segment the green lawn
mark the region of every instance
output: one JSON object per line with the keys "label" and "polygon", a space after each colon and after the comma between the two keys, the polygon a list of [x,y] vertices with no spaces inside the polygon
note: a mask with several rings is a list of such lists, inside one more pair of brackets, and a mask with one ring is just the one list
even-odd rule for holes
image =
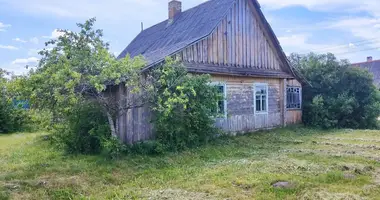
{"label": "green lawn", "polygon": [[[155,157],[149,156],[141,156],[127,157],[114,161],[98,156],[68,156],[51,146],[42,138],[47,133],[25,133],[0,136],[0,199],[182,199],[187,200],[210,199],[347,199],[380,199],[380,131],[357,130],[342,130],[325,132],[296,127],[256,133],[218,142],[195,150]],[[273,188],[272,184],[281,181],[290,182],[290,188]]]}

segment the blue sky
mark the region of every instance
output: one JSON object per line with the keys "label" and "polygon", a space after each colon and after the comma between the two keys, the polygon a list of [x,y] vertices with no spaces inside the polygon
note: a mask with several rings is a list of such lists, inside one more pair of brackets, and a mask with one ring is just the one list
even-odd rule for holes
{"label": "blue sky", "polygon": [[[140,23],[143,22],[146,28],[167,18],[167,0],[67,0],[63,1],[53,0],[0,0],[0,68],[20,74],[25,72],[25,65],[35,66],[39,58],[37,52],[44,47],[44,42],[59,35],[56,28],[77,30],[75,24],[92,17],[97,17],[97,28],[104,29],[105,39],[111,43],[111,51],[117,54],[122,51],[137,34],[140,30]],[[341,59],[347,58],[352,62],[364,62],[367,56],[372,56],[376,59],[380,59],[380,1],[374,0],[259,0],[264,12],[280,41],[284,50],[288,54],[292,52],[304,53],[312,51],[323,53],[328,51],[334,53]],[[187,9],[205,1],[203,0],[183,0],[183,9]]]}

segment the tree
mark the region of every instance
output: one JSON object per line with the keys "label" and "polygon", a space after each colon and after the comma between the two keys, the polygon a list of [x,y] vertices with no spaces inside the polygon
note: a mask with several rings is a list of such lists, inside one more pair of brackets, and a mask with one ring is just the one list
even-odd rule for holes
{"label": "tree", "polygon": [[207,142],[213,138],[217,132],[217,130],[214,125],[216,115],[217,102],[223,98],[216,88],[210,84],[211,80],[209,75],[200,75],[188,74],[184,65],[169,58],[167,58],[165,64],[155,70],[154,77],[154,101],[150,102],[153,112],[153,121],[155,129],[156,142],[160,144],[161,150],[166,150],[175,151],[190,147],[198,146]]}
{"label": "tree", "polygon": [[12,92],[13,82],[13,78],[9,79],[11,74],[4,70],[0,69],[0,133],[9,133],[24,130],[29,120],[29,116],[27,114],[22,108],[18,108],[14,103],[14,96]]}
{"label": "tree", "polygon": [[[66,30],[60,30],[62,36],[46,43],[47,47],[39,53],[42,57],[36,69],[31,71],[25,82],[21,81],[24,93],[29,96],[33,106],[37,108],[47,108],[53,111],[55,121],[61,120],[66,115],[71,113],[73,108],[80,102],[84,100],[98,104],[107,117],[110,129],[113,137],[118,136],[117,120],[119,115],[132,108],[141,106],[148,100],[148,86],[147,81],[142,81],[141,76],[141,69],[145,66],[145,62],[142,57],[138,56],[133,58],[127,57],[119,60],[109,52],[109,45],[102,40],[103,34],[102,30],[94,30],[93,26],[96,20],[93,18],[82,24],[77,24],[81,31],[77,32]],[[138,97],[137,100],[132,100],[126,97],[117,98],[110,92],[114,86],[120,84],[124,84]]]}
{"label": "tree", "polygon": [[338,61],[333,54],[327,54],[319,55],[311,53],[311,54],[304,56],[296,54],[292,54],[289,59],[292,65],[306,80],[310,84],[306,84],[303,89],[304,117],[305,124],[327,128],[372,128],[377,126],[377,119],[380,114],[380,102],[379,92],[374,85],[372,75],[367,71],[357,68],[351,67],[349,62],[345,60]]}

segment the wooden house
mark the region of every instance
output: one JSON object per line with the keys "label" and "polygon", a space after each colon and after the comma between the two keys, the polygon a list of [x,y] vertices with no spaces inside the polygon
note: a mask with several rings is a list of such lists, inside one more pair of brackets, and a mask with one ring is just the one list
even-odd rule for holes
{"label": "wooden house", "polygon": [[368,56],[366,62],[354,63],[351,65],[354,67],[358,67],[367,70],[372,74],[374,79],[374,83],[377,88],[380,88],[380,60],[373,60],[373,58],[372,56]]}
{"label": "wooden house", "polygon": [[[301,122],[302,114],[302,87],[291,67],[273,31],[264,16],[257,0],[210,0],[188,10],[182,12],[182,3],[177,0],[170,0],[169,5],[169,15],[168,19],[141,32],[126,48],[118,58],[123,58],[128,54],[132,56],[143,55],[148,63],[144,71],[154,67],[163,62],[166,56],[172,56],[181,60],[191,73],[206,73],[212,75],[213,84],[219,87],[221,92],[225,97],[224,101],[216,102],[223,117],[216,120],[216,125],[224,130],[233,134],[284,126]],[[118,126],[121,140],[133,142],[152,138],[152,127],[149,121],[149,110],[145,108],[134,109],[120,117]],[[120,87],[119,92],[125,94],[125,88]]]}

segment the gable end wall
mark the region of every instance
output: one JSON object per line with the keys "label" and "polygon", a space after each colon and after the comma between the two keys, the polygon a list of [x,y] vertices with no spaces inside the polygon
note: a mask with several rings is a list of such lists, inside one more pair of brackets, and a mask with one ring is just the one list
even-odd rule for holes
{"label": "gable end wall", "polygon": [[245,0],[237,0],[227,14],[216,28],[211,35],[186,48],[178,54],[178,57],[185,62],[203,64],[211,64],[221,66],[229,66],[241,68],[251,68],[277,70],[281,71],[280,60],[278,55],[275,49],[267,37],[262,26],[255,16],[258,16],[257,12],[254,8],[251,1]]}

